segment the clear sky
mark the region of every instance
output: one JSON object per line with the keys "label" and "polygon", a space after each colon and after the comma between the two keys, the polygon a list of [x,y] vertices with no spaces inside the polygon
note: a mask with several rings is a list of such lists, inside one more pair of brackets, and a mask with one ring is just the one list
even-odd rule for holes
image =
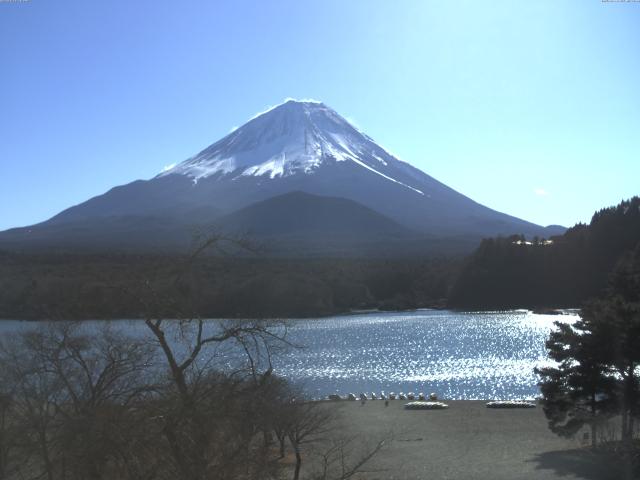
{"label": "clear sky", "polygon": [[318,0],[265,1],[59,0],[1,0],[0,5],[0,229],[36,223],[119,184],[152,177],[167,165],[184,160],[246,121],[253,114],[288,97],[319,99],[352,121],[381,145],[439,180],[489,207],[541,224],[587,222],[593,211],[640,193],[640,3],[587,0],[458,1]]}

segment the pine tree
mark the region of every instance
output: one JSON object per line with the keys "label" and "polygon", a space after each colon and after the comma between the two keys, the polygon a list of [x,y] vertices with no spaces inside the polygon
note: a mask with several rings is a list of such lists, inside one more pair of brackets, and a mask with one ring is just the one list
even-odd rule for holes
{"label": "pine tree", "polygon": [[617,389],[618,407],[621,418],[621,437],[626,447],[630,449],[636,420],[640,415],[640,243],[635,250],[625,255],[618,264],[610,277],[610,286],[605,297],[589,304],[582,311],[582,319],[589,324],[606,351],[606,362],[617,377]]}
{"label": "pine tree", "polygon": [[551,359],[558,363],[557,367],[537,369],[537,373],[542,377],[540,385],[543,395],[543,405],[551,430],[560,435],[572,436],[586,423],[592,427],[592,446],[596,445],[596,427],[600,420],[619,413],[621,420],[620,436],[627,451],[631,449],[636,419],[640,417],[640,244],[635,251],[624,256],[610,277],[610,285],[603,297],[588,302],[581,311],[580,320],[572,324],[556,322],[557,330],[552,333],[546,345]]}
{"label": "pine tree", "polygon": [[596,447],[598,425],[615,411],[615,381],[609,374],[609,367],[604,363],[605,353],[599,346],[599,341],[589,329],[589,325],[581,320],[572,325],[559,322],[555,323],[557,330],[553,332],[546,344],[550,358],[557,362],[559,366],[536,369],[541,378],[540,386],[543,396],[543,408],[551,430],[558,435],[569,437],[573,436],[587,424],[591,429],[591,446]]}

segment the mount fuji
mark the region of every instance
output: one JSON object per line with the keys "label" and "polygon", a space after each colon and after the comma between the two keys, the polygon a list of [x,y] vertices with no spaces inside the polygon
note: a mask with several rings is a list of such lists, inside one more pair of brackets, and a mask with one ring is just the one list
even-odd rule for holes
{"label": "mount fuji", "polygon": [[563,232],[561,227],[543,227],[488,208],[459,193],[391,154],[322,102],[289,100],[254,117],[245,124],[190,158],[148,180],[140,180],[118,187],[62,212],[41,224],[0,232],[0,247],[16,249],[54,249],[165,250],[182,249],[187,246],[194,230],[210,226],[223,231],[247,233],[289,250],[294,245],[302,252],[308,247],[320,251],[329,244],[332,251],[384,246],[401,250],[407,245],[444,245],[450,240],[470,247],[481,237],[514,234],[547,236]]}

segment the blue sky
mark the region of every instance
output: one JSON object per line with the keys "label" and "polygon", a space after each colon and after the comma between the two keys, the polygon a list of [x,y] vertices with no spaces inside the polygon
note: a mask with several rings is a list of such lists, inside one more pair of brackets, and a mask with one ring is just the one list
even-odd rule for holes
{"label": "blue sky", "polygon": [[640,3],[615,3],[596,0],[554,1],[299,1],[167,1],[151,0],[67,1],[32,0],[20,2],[0,2],[0,229],[36,223],[119,184],[153,176],[165,166],[183,160],[221,137],[259,111],[288,97],[320,99],[353,122],[384,147],[441,181],[485,205],[540,224],[587,222],[594,211],[640,192]]}

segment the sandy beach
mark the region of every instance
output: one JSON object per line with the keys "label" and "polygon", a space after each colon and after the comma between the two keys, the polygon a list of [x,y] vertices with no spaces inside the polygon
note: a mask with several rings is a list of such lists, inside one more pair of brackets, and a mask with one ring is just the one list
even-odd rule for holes
{"label": "sandy beach", "polygon": [[393,431],[396,437],[367,467],[374,471],[361,477],[368,479],[422,479],[445,480],[483,479],[500,480],[587,479],[596,480],[621,478],[618,470],[590,452],[583,444],[584,439],[581,434],[575,439],[560,438],[549,431],[541,406],[534,409],[487,409],[484,401],[445,401],[449,406],[448,410],[428,411],[409,411],[402,408],[406,401],[390,401],[388,408],[379,400],[367,402],[363,407],[359,402],[344,401],[328,404],[328,408],[336,408],[341,411],[345,430],[372,440]]}

